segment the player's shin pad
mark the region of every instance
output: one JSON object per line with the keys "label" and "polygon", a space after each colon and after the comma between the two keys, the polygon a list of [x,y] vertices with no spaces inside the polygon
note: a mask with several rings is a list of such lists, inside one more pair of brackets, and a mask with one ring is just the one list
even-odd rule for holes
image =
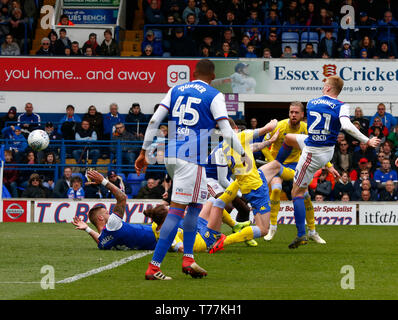
{"label": "player's shin pad", "polygon": [[315,230],[315,226],[314,209],[311,199],[310,195],[307,192],[304,196],[304,201],[306,212],[306,220],[307,226],[309,230]]}
{"label": "player's shin pad", "polygon": [[233,201],[233,200],[236,196],[239,189],[239,185],[237,181],[235,179],[235,181],[231,183],[227,189],[225,191],[218,199],[222,200],[225,204],[227,204]]}
{"label": "player's shin pad", "polygon": [[271,193],[270,200],[271,205],[270,220],[272,225],[277,225],[277,219],[280,208],[280,203],[281,185],[280,188],[273,188]]}

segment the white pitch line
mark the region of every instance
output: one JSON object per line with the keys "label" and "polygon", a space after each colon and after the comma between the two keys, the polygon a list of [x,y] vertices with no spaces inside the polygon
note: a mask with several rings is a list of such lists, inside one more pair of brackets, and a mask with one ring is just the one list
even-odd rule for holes
{"label": "white pitch line", "polygon": [[113,269],[129,262],[143,257],[153,252],[154,251],[144,251],[117,261],[102,267],[90,270],[84,273],[78,274],[76,275],[56,282],[57,284],[64,283],[71,283],[76,281],[104,271]]}

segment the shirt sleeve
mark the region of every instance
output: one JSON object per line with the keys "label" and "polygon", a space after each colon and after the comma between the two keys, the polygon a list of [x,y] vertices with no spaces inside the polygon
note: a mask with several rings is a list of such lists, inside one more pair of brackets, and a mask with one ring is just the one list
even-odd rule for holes
{"label": "shirt sleeve", "polygon": [[215,96],[210,106],[210,110],[213,116],[216,121],[223,119],[228,119],[228,115],[226,107],[224,95],[221,92]]}
{"label": "shirt sleeve", "polygon": [[341,128],[344,130],[353,137],[361,142],[366,143],[369,141],[369,138],[362,134],[353,124],[350,119],[350,113],[349,109],[350,109],[349,105],[345,104],[341,106],[339,117],[340,118]]}
{"label": "shirt sleeve", "polygon": [[171,104],[171,93],[173,88],[171,88],[167,93],[165,97],[164,97],[160,103],[160,105],[164,107],[168,110],[170,110]]}
{"label": "shirt sleeve", "polygon": [[121,229],[123,223],[122,218],[121,218],[116,214],[111,214],[108,220],[106,225],[106,229],[109,231],[116,231],[120,229]]}

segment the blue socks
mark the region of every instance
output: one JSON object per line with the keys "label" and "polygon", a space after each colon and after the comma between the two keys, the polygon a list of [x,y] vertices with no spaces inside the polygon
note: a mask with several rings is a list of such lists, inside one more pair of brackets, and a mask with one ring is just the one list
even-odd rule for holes
{"label": "blue socks", "polygon": [[188,207],[187,212],[184,219],[183,225],[184,235],[183,239],[184,251],[184,256],[188,256],[193,258],[193,248],[196,236],[197,229],[197,225],[198,217],[202,208],[202,204],[189,204]]}
{"label": "blue socks", "polygon": [[283,164],[285,161],[289,156],[290,155],[293,148],[293,147],[286,145],[288,144],[283,143],[279,150],[278,155],[277,153],[276,159],[279,163]]}
{"label": "blue socks", "polygon": [[152,259],[151,264],[159,267],[164,258],[176,235],[180,221],[183,219],[185,210],[173,207],[170,207],[168,214],[161,228],[158,241]]}
{"label": "blue socks", "polygon": [[296,226],[298,233],[298,237],[300,237],[306,234],[305,223],[306,213],[304,201],[304,197],[297,197],[293,198],[294,211],[294,215],[296,224]]}

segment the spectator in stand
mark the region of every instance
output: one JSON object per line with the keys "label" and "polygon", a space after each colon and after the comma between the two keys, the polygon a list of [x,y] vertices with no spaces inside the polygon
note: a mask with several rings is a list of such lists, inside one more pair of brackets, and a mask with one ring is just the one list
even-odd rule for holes
{"label": "spectator in stand", "polygon": [[315,51],[312,43],[307,43],[304,49],[301,51],[300,56],[302,58],[317,58],[317,53]]}
{"label": "spectator in stand", "polygon": [[243,35],[241,41],[241,43],[239,47],[238,54],[239,57],[246,57],[246,55],[248,52],[248,50],[247,50],[250,43],[250,40],[248,35]]}
{"label": "spectator in stand", "polygon": [[203,45],[202,47],[201,45],[201,51],[199,52],[199,56],[205,58],[210,58],[210,48],[207,46]]}
{"label": "spectator in stand", "polygon": [[[13,37],[15,41],[19,46],[21,48],[25,47],[24,46],[25,36],[25,24],[29,23],[28,22],[28,19],[24,17],[22,10],[19,8],[14,8],[12,11],[11,17],[8,22],[9,32]],[[25,44],[27,45],[29,45],[29,43]],[[26,40],[29,41],[29,39]]]}
{"label": "spectator in stand", "polygon": [[353,157],[353,153],[349,150],[349,144],[347,140],[343,140],[339,143],[338,148],[334,153],[333,158],[331,162],[332,162],[336,170],[341,171],[348,171],[352,169],[353,167],[352,161]]}
{"label": "spectator in stand", "polygon": [[135,136],[135,139],[143,140],[144,138],[148,120],[144,113],[142,113],[139,103],[133,103],[125,119],[126,126],[126,130],[131,133]]}
{"label": "spectator in stand", "polygon": [[50,39],[50,43],[49,50],[51,51],[52,55],[56,55],[56,43],[58,39],[58,34],[53,30],[51,30],[48,35],[49,41]]}
{"label": "spectator in stand", "polygon": [[350,175],[350,179],[352,183],[354,183],[359,179],[360,179],[361,172],[362,172],[365,170],[369,172],[369,176],[370,174],[370,169],[369,167],[371,164],[372,163],[365,158],[361,158],[358,163],[358,166],[351,170]]}
{"label": "spectator in stand", "polygon": [[52,56],[55,54],[51,51],[50,46],[50,39],[46,37],[45,37],[41,39],[41,44],[40,48],[36,51],[36,55],[39,56]]}
{"label": "spectator in stand", "polygon": [[396,186],[394,182],[390,180],[387,180],[385,184],[385,189],[380,191],[379,194],[379,201],[397,201],[398,199],[398,193],[396,190]]}
{"label": "spectator in stand", "polygon": [[20,114],[18,117],[18,126],[20,126],[22,132],[26,139],[28,137],[29,133],[36,129],[40,129],[41,118],[39,114],[33,112],[33,105],[30,101],[25,104],[25,113]]}
{"label": "spectator in stand", "polygon": [[319,170],[314,174],[314,178],[309,186],[309,190],[313,195],[313,199],[315,194],[321,194],[324,196],[324,200],[330,200],[330,197],[334,188],[335,182],[333,175],[330,173],[325,169],[323,169]]}
{"label": "spectator in stand", "polygon": [[[381,128],[376,126],[373,126],[372,129],[371,134],[370,132],[369,139],[376,137],[379,139],[380,139],[380,144],[384,143],[385,142],[387,137],[383,134]],[[379,146],[375,148],[376,154],[379,151],[380,145]]]}
{"label": "spectator in stand", "polygon": [[364,12],[360,12],[359,17],[359,21],[357,22],[357,26],[359,27],[355,32],[354,34],[356,39],[355,42],[357,42],[364,39],[365,37],[371,40],[375,39],[376,28],[375,27],[375,22],[370,19],[367,13],[367,12],[362,11]]}
{"label": "spectator in stand", "polygon": [[83,55],[87,57],[91,57],[95,55],[94,54],[92,48],[89,46],[87,46],[85,51]]}
{"label": "spectator in stand", "polygon": [[73,105],[67,105],[66,110],[66,114],[60,119],[58,129],[58,133],[62,135],[64,139],[69,140],[73,140],[76,128],[76,124],[81,123],[81,117],[75,114],[75,109]]}
{"label": "spectator in stand", "polygon": [[[112,134],[112,140],[116,141],[118,140],[122,142],[120,142],[121,152],[121,163],[124,165],[134,166],[134,164],[141,147],[141,143],[139,146],[132,142],[137,141],[137,136],[134,135],[126,130],[124,123],[117,123],[115,126],[116,131]],[[116,159],[117,153],[116,145],[113,145],[112,150]]]}
{"label": "spectator in stand", "polygon": [[98,55],[103,56],[120,56],[120,51],[119,46],[115,39],[112,38],[112,33],[111,29],[106,29],[104,32],[104,38],[105,38],[98,49]]}
{"label": "spectator in stand", "polygon": [[327,52],[329,57],[334,59],[337,55],[337,43],[335,38],[333,38],[333,34],[331,29],[326,29],[325,31],[325,35],[320,42],[319,48],[319,52]]}
{"label": "spectator in stand", "polygon": [[60,17],[60,23],[59,21],[58,25],[70,26],[74,26],[75,25],[72,21],[71,22],[69,18],[66,14],[62,14]]}
{"label": "spectator in stand", "polygon": [[253,44],[249,44],[248,47],[247,52],[245,57],[248,58],[257,58],[256,49],[256,48]]}
{"label": "spectator in stand", "polygon": [[288,5],[284,6],[282,10],[283,14],[283,19],[285,22],[289,20],[290,17],[295,17],[293,18],[297,19],[299,15],[297,4],[298,6],[297,0],[290,0],[289,2],[288,0]]}
{"label": "spectator in stand", "polygon": [[271,51],[269,48],[264,48],[263,52],[263,56],[262,57],[266,59],[270,59],[272,58]]}
{"label": "spectator in stand", "polygon": [[144,14],[146,24],[161,24],[165,23],[165,18],[163,13],[160,9],[160,3],[156,0],[151,0],[149,5],[145,10],[145,16]]}
{"label": "spectator in stand", "polygon": [[266,47],[267,48],[271,51],[271,54],[272,58],[277,58],[281,57],[282,53],[282,45],[278,38],[277,34],[274,32],[270,32],[270,33],[267,40],[264,42],[263,47],[263,51]]}
{"label": "spectator in stand", "polygon": [[42,179],[40,178],[39,174],[35,173],[32,173],[29,178],[28,185],[24,191],[22,193],[21,197],[24,198],[52,198],[52,192],[48,188],[44,187],[42,183]]}
{"label": "spectator in stand", "polygon": [[386,157],[384,153],[385,152],[380,151],[377,155],[377,160],[376,167],[375,165],[376,170],[381,168],[382,164],[382,162]]}
{"label": "spectator in stand", "polygon": [[53,193],[55,198],[67,198],[67,193],[70,187],[71,187],[72,169],[71,167],[66,167],[64,168],[63,177],[59,179],[58,179],[55,185]]}
{"label": "spectator in stand", "polygon": [[378,190],[383,190],[385,187],[386,182],[390,180],[394,182],[395,186],[397,186],[398,180],[397,172],[396,171],[391,169],[391,165],[390,160],[386,158],[382,160],[382,163],[381,168],[376,170],[374,174],[374,180],[376,181]]}
{"label": "spectator in stand", "polygon": [[170,51],[171,56],[176,57],[190,57],[194,56],[195,53],[194,48],[194,43],[185,36],[182,28],[176,28],[175,31],[175,35],[172,41]]}
{"label": "spectator in stand", "polygon": [[97,56],[98,55],[97,52],[99,45],[97,41],[97,37],[96,33],[90,33],[89,35],[89,39],[85,42],[82,48],[83,55],[84,54],[85,54],[88,47],[90,47],[92,50],[93,56]]}
{"label": "spectator in stand", "polygon": [[2,135],[5,139],[9,139],[6,142],[6,150],[12,150],[14,159],[15,159],[19,164],[25,155],[24,151],[25,152],[28,146],[26,138],[23,135],[20,127],[15,125],[16,126],[12,125],[2,129]]}
{"label": "spectator in stand", "polygon": [[196,25],[199,21],[200,8],[196,7],[196,3],[195,0],[188,0],[187,5],[187,6],[183,11],[182,16],[182,20],[185,21],[188,15],[189,14],[191,13],[195,15],[196,19]]}
{"label": "spectator in stand", "polygon": [[206,25],[210,27],[203,27],[198,31],[201,36],[200,37],[202,38],[207,35],[209,35],[218,40],[220,37],[220,33],[221,29],[219,28],[214,28],[214,26],[216,26],[220,24],[215,13],[214,13],[213,9],[209,8],[206,11],[205,15],[199,18],[199,20],[198,24],[201,25]]}
{"label": "spectator in stand", "polygon": [[289,16],[287,20],[283,23],[283,27],[282,32],[301,32],[302,28],[302,27],[298,21],[296,16]]}
{"label": "spectator in stand", "polygon": [[43,161],[45,154],[46,153],[50,152],[54,154],[56,159],[60,158],[59,157],[59,150],[60,146],[54,146],[53,143],[62,139],[62,135],[60,134],[56,131],[52,122],[47,122],[45,125],[45,130],[49,137],[50,144],[49,145],[45,150],[40,151],[37,153],[38,161],[41,162]]}
{"label": "spectator in stand", "polygon": [[96,106],[92,105],[88,107],[88,112],[83,115],[83,120],[87,120],[90,124],[90,128],[91,128],[96,132],[98,140],[103,140],[104,124],[103,122],[104,120],[102,113],[97,111]]}
{"label": "spectator in stand", "polygon": [[148,43],[144,49],[144,52],[140,55],[143,57],[151,57],[155,56],[153,52],[153,47],[149,44]]}
{"label": "spectator in stand", "polygon": [[145,49],[148,44],[152,46],[153,50],[153,55],[158,56],[162,56],[163,54],[162,42],[161,41],[157,41],[155,38],[154,32],[152,30],[148,30],[146,33],[145,38],[141,44],[141,48],[142,54],[145,54]]}
{"label": "spectator in stand", "polygon": [[[108,180],[121,190],[123,192],[126,194],[131,194],[131,191],[129,186],[124,184],[122,177],[121,177],[118,175],[117,175],[116,171],[112,170],[108,172]],[[105,198],[114,198],[114,195],[108,190],[110,189],[106,189]]]}
{"label": "spectator in stand", "polygon": [[224,42],[222,45],[222,48],[216,52],[216,57],[223,58],[237,57],[238,56],[236,51],[232,50],[228,42]]}
{"label": "spectator in stand", "polygon": [[240,39],[242,33],[240,28],[234,26],[240,24],[236,17],[235,11],[229,10],[226,13],[225,18],[223,22],[224,25],[228,26],[228,29],[232,31],[232,37],[235,39]]}
{"label": "spectator in stand", "polygon": [[210,35],[206,35],[203,39],[201,44],[199,46],[199,50],[202,51],[202,47],[208,47],[209,49],[209,56],[214,58],[216,50],[215,47],[214,40]]}
{"label": "spectator in stand", "polygon": [[8,169],[3,171],[3,183],[10,192],[12,197],[14,198],[18,198],[18,182],[17,184],[18,178],[18,168],[14,166],[11,165],[16,163],[13,158],[12,151],[10,150],[5,150],[4,153],[5,161],[5,165]]}
{"label": "spectator in stand", "polygon": [[[26,154],[25,159],[22,161],[16,163],[25,163],[27,166],[23,168],[19,167],[19,186],[23,188],[27,187],[29,183],[29,178],[32,173],[38,173],[38,170],[32,166],[29,165],[39,164],[38,163],[35,152],[33,151],[27,151]],[[25,168],[30,170],[22,170],[25,169]]]}
{"label": "spectator in stand", "polygon": [[374,131],[375,131],[376,128],[378,128],[383,136],[386,137],[388,136],[389,132],[388,128],[382,123],[382,121],[381,117],[377,116],[371,119],[371,126],[368,131],[368,136],[375,135]]}
{"label": "spectator in stand", "polygon": [[[170,26],[171,27],[163,28],[162,29],[162,43],[164,51],[164,52],[169,54],[171,44],[171,40],[174,35],[174,27]],[[177,23],[173,14],[171,13],[169,13],[166,18],[166,24],[170,25],[177,24]]]}
{"label": "spectator in stand", "polygon": [[308,26],[317,26],[321,25],[319,11],[316,9],[315,4],[313,1],[309,1],[311,2],[308,2],[307,7],[303,21],[304,22],[303,25]]}
{"label": "spectator in stand", "polygon": [[265,19],[264,24],[267,25],[272,26],[276,26],[274,27],[267,27],[265,30],[265,36],[267,36],[270,32],[274,32],[278,35],[282,34],[281,33],[281,29],[279,28],[281,25],[278,14],[276,10],[270,10],[269,13],[268,17]]}
{"label": "spectator in stand", "polygon": [[56,41],[54,46],[55,54],[56,55],[60,56],[64,56],[65,54],[65,48],[71,48],[72,41],[71,43],[71,41],[67,35],[66,29],[63,28],[59,30],[59,37]]}
{"label": "spectator in stand", "polygon": [[[90,142],[97,140],[97,135],[95,131],[90,127],[90,123],[84,119],[76,129],[75,139],[79,146],[76,146],[72,153],[73,157],[76,161],[77,164],[83,163],[86,158],[91,159],[91,165],[96,165],[98,159],[100,155],[100,150],[96,147],[90,147]],[[80,149],[83,144],[85,145],[84,149]]]}
{"label": "spectator in stand", "polygon": [[55,177],[55,170],[57,170],[57,165],[56,167],[57,162],[55,154],[52,152],[47,152],[45,156],[45,160],[41,162],[43,163],[42,164],[46,165],[45,170],[42,170],[41,175],[43,182],[43,186],[51,190],[53,190],[55,186],[54,175]]}
{"label": "spectator in stand", "polygon": [[346,193],[342,193],[344,194],[342,195],[340,201],[344,202],[348,202],[351,201],[351,197],[350,194]]}
{"label": "spectator in stand", "polygon": [[79,43],[77,41],[73,41],[71,45],[71,56],[83,56],[83,54],[80,48],[79,47]]}
{"label": "spectator in stand", "polygon": [[284,51],[283,49],[283,53],[281,57],[282,58],[297,58],[296,53],[295,55],[292,51],[292,48],[289,46],[285,46]]}
{"label": "spectator in stand", "polygon": [[345,39],[344,39],[342,43],[342,47],[338,50],[340,50],[338,56],[339,58],[343,58],[347,59],[350,58],[354,58],[355,56],[355,55],[351,47],[351,44],[349,40]]}
{"label": "spectator in stand", "polygon": [[382,144],[380,146],[380,152],[383,152],[385,157],[385,158],[389,159],[390,163],[395,166],[395,159],[396,157],[392,151],[393,151],[393,143],[387,140]]}
{"label": "spectator in stand", "polygon": [[219,49],[222,49],[222,44],[226,42],[229,44],[231,50],[237,53],[238,53],[239,49],[239,45],[237,41],[234,39],[232,35],[233,35],[232,31],[229,29],[225,29],[223,33],[223,35],[222,40],[221,40]]}
{"label": "spectator in stand", "polygon": [[136,197],[138,199],[162,199],[162,197],[165,191],[163,187],[159,185],[158,185],[157,181],[151,178],[147,180],[147,185],[141,188],[138,193]]}
{"label": "spectator in stand", "polygon": [[385,11],[383,19],[378,21],[377,25],[377,29],[378,33],[377,36],[377,40],[381,43],[386,43],[391,49],[391,55],[395,57],[397,56],[397,46],[395,42],[397,38],[396,33],[396,29],[398,26],[398,21],[393,17],[393,13],[390,11]]}
{"label": "spectator in stand", "polygon": [[325,201],[325,197],[324,195],[319,193],[315,193],[313,201],[314,200],[316,202],[321,202]]}
{"label": "spectator in stand", "polygon": [[343,194],[347,194],[351,197],[354,192],[354,188],[349,178],[349,174],[347,171],[343,171],[342,173],[341,171],[341,178],[335,185],[333,195],[334,193],[334,200],[338,201],[342,200]]}
{"label": "spectator in stand", "polygon": [[387,138],[387,140],[392,142],[393,146],[393,149],[396,151],[398,147],[398,125],[395,125],[392,129]]}
{"label": "spectator in stand", "polygon": [[110,140],[115,129],[114,126],[118,123],[124,123],[125,119],[123,115],[118,112],[118,106],[116,103],[112,103],[109,108],[110,112],[104,116],[103,124],[104,128],[104,132],[103,137],[106,140]]}
{"label": "spectator in stand", "polygon": [[12,34],[7,34],[5,37],[5,41],[1,46],[1,55],[4,56],[18,56],[21,54],[19,45],[15,42]]}
{"label": "spectator in stand", "polygon": [[183,22],[182,15],[182,11],[185,6],[185,1],[183,0],[171,0],[169,5],[167,5],[167,1],[162,1],[162,4],[164,4],[164,10],[166,14],[167,12],[173,16],[176,24],[179,24]]}
{"label": "spectator in stand", "polygon": [[360,197],[359,201],[376,201],[377,199],[378,198],[372,199],[372,195],[370,191],[368,190],[362,190],[361,195],[361,199]]}
{"label": "spectator in stand", "polygon": [[359,181],[354,184],[354,192],[352,195],[352,200],[355,201],[361,201],[362,199],[362,193],[365,191],[369,193],[369,197],[368,201],[377,201],[378,199],[378,195],[377,191],[373,188],[372,187],[371,180],[369,179],[363,178],[363,179]]}
{"label": "spectator in stand", "polygon": [[363,116],[363,112],[361,108],[360,107],[356,107],[354,112],[354,116],[351,120],[352,122],[357,121],[358,121],[362,129],[361,132],[366,135],[368,134],[369,124],[369,120],[365,117]]}
{"label": "spectator in stand", "polygon": [[72,177],[71,182],[71,187],[68,189],[67,194],[67,198],[72,199],[81,199],[85,198],[85,192],[82,185],[83,185],[83,181],[82,180],[79,176],[74,176],[76,177]]}
{"label": "spectator in stand", "polygon": [[367,146],[367,144],[361,142],[359,145],[359,149],[358,150],[354,150],[353,159],[353,163],[354,167],[357,167],[357,163],[358,165],[360,159],[364,158],[368,160],[371,164],[369,168],[374,166],[377,160],[376,154],[374,148],[371,148]]}
{"label": "spectator in stand", "polygon": [[[17,121],[17,110],[15,106],[11,106],[8,111],[7,114],[0,118],[0,133],[2,129],[3,130],[4,127],[9,126],[16,123],[12,123]],[[12,122],[11,123],[7,123],[10,122]]]}
{"label": "spectator in stand", "polygon": [[249,38],[250,43],[256,46],[256,48],[260,48],[261,47],[262,37],[261,33],[257,27],[252,27],[246,32],[245,33]]}
{"label": "spectator in stand", "polygon": [[382,42],[379,46],[378,51],[377,49],[376,55],[372,58],[381,59],[395,59],[396,56],[392,49],[390,47],[391,41],[390,44],[386,42]]}

